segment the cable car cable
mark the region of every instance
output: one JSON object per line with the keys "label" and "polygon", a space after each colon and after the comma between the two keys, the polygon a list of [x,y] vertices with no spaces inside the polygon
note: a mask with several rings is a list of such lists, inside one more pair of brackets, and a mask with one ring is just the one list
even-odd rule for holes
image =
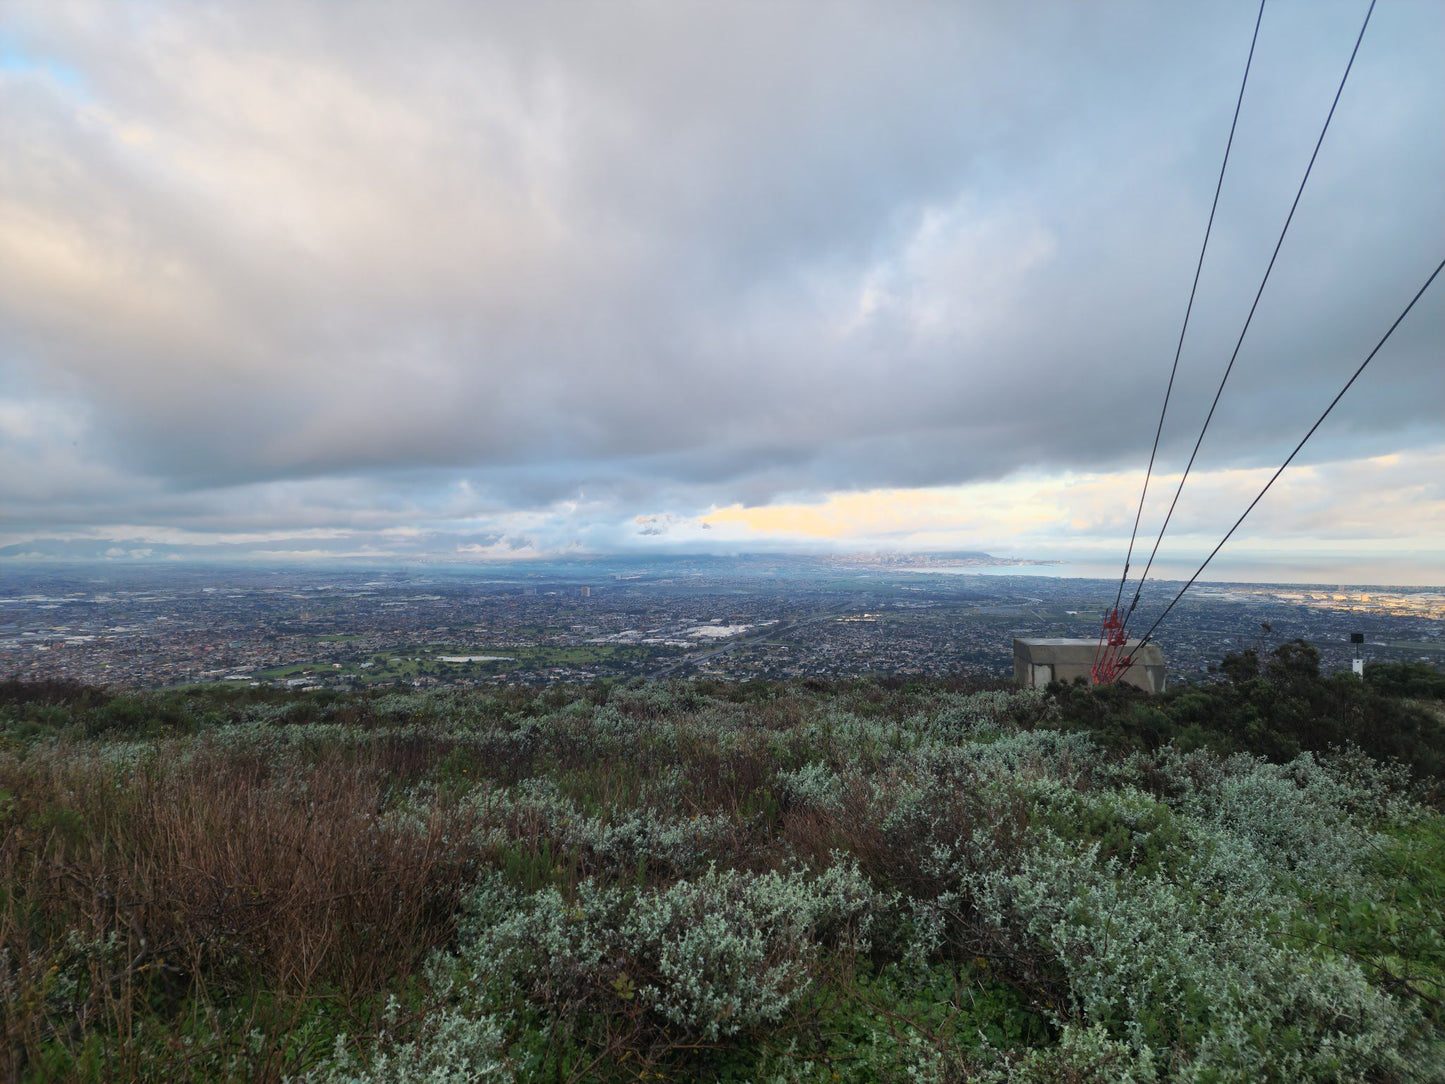
{"label": "cable car cable", "polygon": [[1233,525],[1155,621],[1129,654],[1127,662],[1132,663],[1133,655],[1148,643],[1154,632],[1267,492],[1381,349],[1418,301],[1445,267],[1445,260],[1442,260],[1387,331],[1281,465]]}
{"label": "cable car cable", "polygon": [[1125,620],[1131,615],[1139,602],[1141,592],[1188,477],[1239,353],[1294,216],[1347,81],[1374,8],[1376,0],[1371,0],[1348,62],[1304,174],[1228,364],[1225,370],[1164,520],[1143,574],[1138,583]]}
{"label": "cable car cable", "polygon": [[1215,191],[1183,321],[1149,460],[1114,607],[1117,611],[1129,575],[1132,552],[1136,539],[1157,453],[1187,330],[1218,205],[1256,46],[1266,0],[1260,0],[1259,8]]}

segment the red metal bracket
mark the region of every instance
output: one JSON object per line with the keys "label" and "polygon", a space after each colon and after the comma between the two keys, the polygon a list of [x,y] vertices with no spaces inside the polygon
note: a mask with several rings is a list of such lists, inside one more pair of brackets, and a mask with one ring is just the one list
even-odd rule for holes
{"label": "red metal bracket", "polygon": [[1097,685],[1113,683],[1133,664],[1132,657],[1121,652],[1128,644],[1128,635],[1124,621],[1117,608],[1110,611],[1102,623],[1099,646],[1091,672],[1093,682]]}

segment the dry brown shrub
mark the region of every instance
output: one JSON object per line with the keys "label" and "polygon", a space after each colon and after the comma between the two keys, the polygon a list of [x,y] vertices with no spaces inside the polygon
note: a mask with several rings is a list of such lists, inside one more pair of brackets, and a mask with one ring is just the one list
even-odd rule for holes
{"label": "dry brown shrub", "polygon": [[[293,995],[326,991],[348,1003],[403,976],[450,937],[458,900],[474,859],[466,809],[435,800],[410,815],[390,808],[396,748],[381,743],[370,755],[331,753],[306,766],[276,767],[261,752],[211,749],[184,755],[168,745],[133,767],[119,768],[86,751],[59,748],[0,758],[0,788],[10,796],[0,807],[0,979],[7,987],[2,1036],[14,1059],[51,1036],[87,1033],[103,1018],[125,1035],[133,996],[178,1006],[189,997],[225,998],[228,990],[260,987]],[[55,974],[78,972],[77,989],[57,994]],[[81,943],[109,948],[79,954],[65,946],[70,933]]]}

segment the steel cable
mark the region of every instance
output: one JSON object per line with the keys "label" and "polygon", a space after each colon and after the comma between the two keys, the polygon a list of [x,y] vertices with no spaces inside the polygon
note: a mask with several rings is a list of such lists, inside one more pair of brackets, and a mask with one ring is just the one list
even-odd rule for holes
{"label": "steel cable", "polygon": [[1266,0],[1261,0],[1258,11],[1251,42],[1204,236],[1179,337],[1144,481],[1114,607],[1117,611],[1129,575],[1132,552],[1137,535],[1177,371],[1215,218],[1255,50]]}
{"label": "steel cable", "polygon": [[1445,260],[1442,260],[1369,354],[1280,466],[1233,525],[1130,652],[1127,661],[1131,664],[1135,653],[1148,643],[1154,632],[1268,491],[1370,363],[1440,273],[1445,267]]}
{"label": "steel cable", "polygon": [[1225,370],[1164,520],[1144,571],[1140,578],[1125,619],[1132,615],[1139,602],[1141,592],[1195,460],[1239,353],[1294,216],[1347,81],[1375,5],[1375,0],[1371,0],[1344,72],[1304,174],[1228,364]]}

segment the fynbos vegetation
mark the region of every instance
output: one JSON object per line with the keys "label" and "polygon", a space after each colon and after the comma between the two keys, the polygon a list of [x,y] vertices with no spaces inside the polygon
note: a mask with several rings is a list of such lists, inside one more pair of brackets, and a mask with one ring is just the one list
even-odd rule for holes
{"label": "fynbos vegetation", "polygon": [[205,689],[120,697],[79,687],[7,685],[0,723],[0,1068],[10,1080],[583,1081],[1432,1081],[1445,1074],[1445,819],[1440,816],[1442,723],[1430,672],[1322,678],[1302,644],[1265,659],[1229,659],[1229,682],[1149,700],[1120,689],[1028,691],[938,683],[693,684],[343,696]]}

